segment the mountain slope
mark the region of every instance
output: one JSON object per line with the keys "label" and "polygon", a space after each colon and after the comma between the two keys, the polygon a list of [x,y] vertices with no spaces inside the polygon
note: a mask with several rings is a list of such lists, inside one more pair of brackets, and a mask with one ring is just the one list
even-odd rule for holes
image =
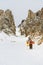
{"label": "mountain slope", "polygon": [[[28,38],[17,34],[17,36],[9,36],[7,35],[3,32],[1,32],[0,35],[0,65],[43,65],[43,44],[42,44],[38,46],[37,44],[33,45],[33,49],[32,50],[28,49],[30,48],[25,45],[27,39]],[[19,33],[17,30],[16,34],[17,33]],[[17,29],[18,30],[18,27]],[[37,40],[36,39],[36,41],[37,41]]]}

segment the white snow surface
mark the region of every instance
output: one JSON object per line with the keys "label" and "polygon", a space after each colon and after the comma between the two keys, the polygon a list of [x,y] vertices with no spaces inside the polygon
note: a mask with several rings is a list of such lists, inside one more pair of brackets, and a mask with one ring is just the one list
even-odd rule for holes
{"label": "white snow surface", "polygon": [[[30,50],[29,47],[28,48],[25,44],[27,39],[25,36],[21,36],[18,30],[19,30],[17,27],[17,33],[16,31],[17,36],[9,36],[7,35],[3,32],[0,33],[0,65],[43,65],[43,44],[39,45],[39,46],[36,44],[33,45],[33,49]],[[35,43],[37,43],[37,39],[35,39]]]}

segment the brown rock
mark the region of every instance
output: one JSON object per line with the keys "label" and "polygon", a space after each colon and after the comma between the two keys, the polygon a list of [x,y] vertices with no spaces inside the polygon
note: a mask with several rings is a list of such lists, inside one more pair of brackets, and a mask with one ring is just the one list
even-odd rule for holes
{"label": "brown rock", "polygon": [[[22,21],[24,22],[20,24],[21,31],[20,29],[21,32],[22,30],[21,35],[23,31],[24,31],[25,36],[32,35],[34,37],[40,35],[42,35],[43,37],[43,7],[42,9],[36,12],[35,13],[30,10],[28,12],[28,18],[27,16],[26,20]],[[24,23],[25,23],[25,24],[24,25]]]}
{"label": "brown rock", "polygon": [[9,9],[7,10],[2,14],[4,15],[0,15],[0,31],[3,31],[8,34],[16,34],[16,28],[14,19],[11,11]]}
{"label": "brown rock", "polygon": [[26,17],[30,19],[30,20],[35,18],[35,13],[33,13],[30,9],[28,12],[28,17]]}

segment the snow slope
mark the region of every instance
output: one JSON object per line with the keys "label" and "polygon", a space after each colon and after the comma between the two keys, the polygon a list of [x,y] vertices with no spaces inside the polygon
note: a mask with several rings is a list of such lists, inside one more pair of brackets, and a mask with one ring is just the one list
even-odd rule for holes
{"label": "snow slope", "polygon": [[[16,31],[17,36],[9,36],[7,35],[3,32],[0,33],[0,65],[43,65],[43,44],[42,44],[38,46],[37,44],[33,45],[33,49],[32,50],[28,49],[30,48],[26,46],[25,43],[27,39],[26,37],[22,36],[20,36],[20,33],[18,31],[19,29],[17,27],[17,32]],[[37,40],[36,39],[36,41],[37,41]]]}

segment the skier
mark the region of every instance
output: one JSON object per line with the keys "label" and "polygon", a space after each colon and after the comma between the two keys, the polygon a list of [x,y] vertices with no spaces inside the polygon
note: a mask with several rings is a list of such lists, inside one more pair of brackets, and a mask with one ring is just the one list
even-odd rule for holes
{"label": "skier", "polygon": [[33,47],[34,41],[32,41],[30,37],[29,37],[26,43],[27,47],[28,45],[31,50]]}

